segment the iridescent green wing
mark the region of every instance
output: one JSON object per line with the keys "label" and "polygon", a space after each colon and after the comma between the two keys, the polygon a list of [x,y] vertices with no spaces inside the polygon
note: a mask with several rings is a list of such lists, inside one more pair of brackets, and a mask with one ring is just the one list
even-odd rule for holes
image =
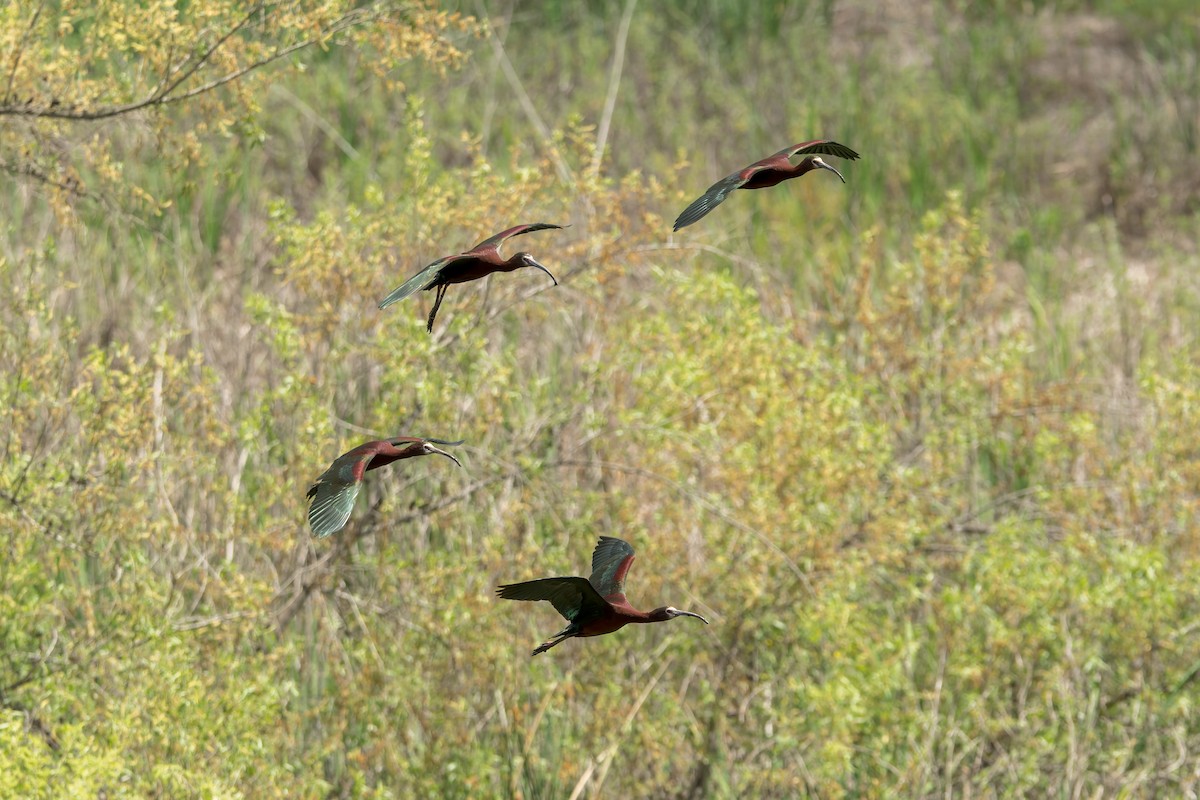
{"label": "iridescent green wing", "polygon": [[380,302],[378,308],[383,309],[419,291],[429,288],[435,284],[442,269],[451,262],[461,259],[464,255],[460,254],[440,259],[430,264],[393,291]]}
{"label": "iridescent green wing", "polygon": [[373,452],[362,453],[357,449],[340,457],[317,480],[310,488],[306,495],[310,500],[308,518],[313,534],[319,538],[324,538],[342,529],[350,517],[360,488],[363,475],[374,454]]}
{"label": "iridescent green wing", "polygon": [[607,598],[613,595],[624,595],[624,584],[626,575],[634,559],[634,550],[627,542],[613,537],[601,536],[592,556],[592,572],[589,581],[601,597]]}
{"label": "iridescent green wing", "polygon": [[746,169],[728,176],[714,184],[701,196],[694,201],[679,215],[674,224],[673,230],[677,231],[696,222],[710,212],[718,205],[723,202],[732,191],[741,187],[748,181],[751,174],[746,174]]}
{"label": "iridescent green wing", "polygon": [[521,583],[499,586],[497,590],[499,598],[524,601],[548,601],[568,622],[574,622],[581,617],[604,610],[608,605],[589,581],[579,577],[560,577],[535,580]]}

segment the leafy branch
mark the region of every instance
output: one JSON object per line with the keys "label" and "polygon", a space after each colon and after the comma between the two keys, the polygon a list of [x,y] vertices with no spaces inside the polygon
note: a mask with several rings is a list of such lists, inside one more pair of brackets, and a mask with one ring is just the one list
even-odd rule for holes
{"label": "leafy branch", "polygon": [[20,53],[15,57],[4,104],[0,106],[0,116],[30,117],[74,121],[97,121],[119,116],[156,106],[163,106],[191,99],[236,81],[252,72],[354,27],[379,19],[379,10],[354,9],[337,19],[314,35],[278,48],[266,55],[239,66],[225,74],[183,91],[177,91],[205,67],[212,63],[216,54],[257,16],[268,11],[276,3],[259,3],[205,49],[198,58],[189,57],[172,69],[149,95],[131,102],[92,108],[53,99],[48,101],[31,98],[19,103],[12,103],[12,85]]}

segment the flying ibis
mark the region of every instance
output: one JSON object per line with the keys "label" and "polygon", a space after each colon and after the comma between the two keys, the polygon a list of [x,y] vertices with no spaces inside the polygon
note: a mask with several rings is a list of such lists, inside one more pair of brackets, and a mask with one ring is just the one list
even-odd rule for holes
{"label": "flying ibis", "polygon": [[366,442],[339,456],[332,464],[312,485],[306,494],[309,499],[308,519],[313,534],[320,539],[342,530],[349,518],[366,472],[386,465],[398,460],[433,454],[442,455],[462,466],[455,456],[435,445],[456,446],[463,443],[435,439],[399,436],[384,440]]}
{"label": "flying ibis", "polygon": [[527,601],[549,601],[569,623],[564,629],[532,651],[533,656],[546,651],[569,638],[597,636],[614,632],[628,624],[662,622],[681,616],[695,617],[708,624],[702,616],[666,605],[649,612],[638,611],[630,605],[624,593],[625,578],[634,559],[634,549],[626,542],[615,537],[601,536],[592,556],[592,572],[590,578],[574,577],[557,577],[499,586],[497,592],[500,598]]}
{"label": "flying ibis", "polygon": [[[677,231],[698,221],[723,202],[731,191],[738,189],[759,189],[772,187],[784,181],[802,176],[815,169],[824,169],[835,173],[845,184],[845,180],[838,170],[821,159],[818,155],[830,155],[853,160],[859,158],[859,154],[847,146],[828,140],[815,140],[794,145],[728,176],[714,184],[700,197],[688,206],[676,219],[673,230]],[[794,165],[789,160],[796,155],[807,156]]]}
{"label": "flying ibis", "polygon": [[427,330],[431,333],[435,317],[449,285],[471,281],[484,277],[495,272],[510,272],[522,267],[534,267],[546,273],[557,287],[557,281],[548,269],[527,252],[519,252],[505,260],[500,254],[498,249],[506,239],[536,231],[551,229],[560,229],[564,226],[545,223],[530,223],[516,226],[485,239],[473,248],[460,254],[444,257],[430,264],[385,297],[379,304],[379,308],[383,309],[419,291],[436,290],[435,300],[427,320]]}

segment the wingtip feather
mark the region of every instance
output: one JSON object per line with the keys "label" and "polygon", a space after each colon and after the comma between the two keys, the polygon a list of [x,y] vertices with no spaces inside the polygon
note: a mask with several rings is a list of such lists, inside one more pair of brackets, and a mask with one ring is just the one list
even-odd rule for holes
{"label": "wingtip feather", "polygon": [[378,305],[378,309],[383,310],[396,303],[401,298],[399,294],[404,287],[400,287],[384,298]]}

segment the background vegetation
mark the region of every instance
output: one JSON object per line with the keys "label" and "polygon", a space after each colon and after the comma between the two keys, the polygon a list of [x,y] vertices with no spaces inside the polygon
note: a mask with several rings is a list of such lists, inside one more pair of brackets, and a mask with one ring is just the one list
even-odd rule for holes
{"label": "background vegetation", "polygon": [[[0,439],[0,797],[1194,797],[1200,784],[1200,363],[1195,332],[1200,328],[1200,14],[1192,2],[890,0],[465,3],[462,8],[340,3],[27,3],[0,9]],[[495,602],[495,583],[583,571],[599,533],[622,535],[640,552],[629,586],[635,605],[677,604],[713,621],[645,626],[527,656],[561,622],[549,608]],[[465,471],[427,458],[372,476],[349,527],[335,539],[314,543],[305,526],[304,491],[334,456],[363,440],[401,432],[464,439]],[[423,264],[519,221],[571,223],[522,240],[563,282],[520,273],[452,290],[432,338],[423,329],[426,297],[377,313],[376,300]],[[674,214],[718,177],[797,140],[832,137],[863,152],[840,183],[825,174],[733,198],[702,223],[672,236]]]}

